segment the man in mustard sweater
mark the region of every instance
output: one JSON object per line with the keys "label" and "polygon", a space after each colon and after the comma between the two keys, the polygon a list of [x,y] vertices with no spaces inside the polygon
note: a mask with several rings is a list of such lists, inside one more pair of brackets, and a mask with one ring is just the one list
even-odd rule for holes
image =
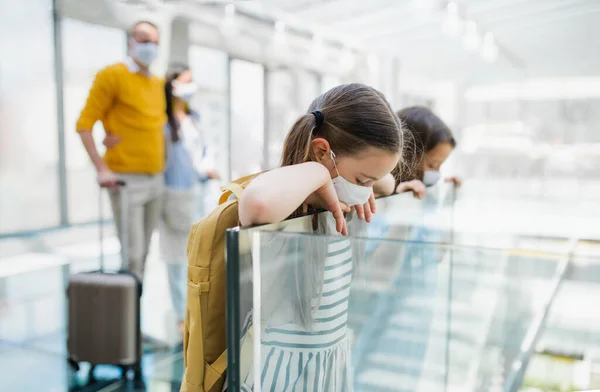
{"label": "man in mustard sweater", "polygon": [[[129,56],[125,62],[111,65],[99,71],[90,90],[85,106],[81,112],[76,127],[85,148],[97,170],[97,180],[100,186],[109,188],[112,209],[120,239],[122,238],[121,229],[120,193],[117,181],[122,180],[126,182],[127,210],[125,218],[128,225],[128,269],[143,280],[145,261],[148,253],[151,236],[157,224],[161,206],[165,152],[163,131],[166,120],[164,81],[149,72],[149,66],[157,55],[159,39],[158,29],[154,24],[145,21],[136,23],[129,32]],[[103,158],[98,154],[92,134],[92,128],[97,121],[101,121],[107,133],[118,143],[107,150]]]}

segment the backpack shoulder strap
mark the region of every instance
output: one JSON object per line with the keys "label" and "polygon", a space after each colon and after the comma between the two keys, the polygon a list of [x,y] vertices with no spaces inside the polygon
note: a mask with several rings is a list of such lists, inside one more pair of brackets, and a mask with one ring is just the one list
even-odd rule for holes
{"label": "backpack shoulder strap", "polygon": [[227,201],[232,194],[234,194],[238,200],[243,190],[251,180],[258,176],[258,175],[262,173],[258,173],[240,178],[228,184],[221,187],[222,192],[223,192],[219,200],[219,205],[221,205]]}

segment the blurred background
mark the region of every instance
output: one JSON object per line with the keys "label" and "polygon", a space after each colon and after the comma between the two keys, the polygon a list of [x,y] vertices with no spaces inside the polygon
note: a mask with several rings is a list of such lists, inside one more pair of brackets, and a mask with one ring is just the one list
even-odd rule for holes
{"label": "blurred background", "polygon": [[[453,205],[453,230],[478,236],[513,234],[559,241],[575,238],[588,241],[577,272],[563,285],[550,316],[549,337],[531,371],[532,384],[541,383],[551,374],[559,375],[552,385],[561,385],[574,377],[600,377],[600,316],[595,299],[600,295],[600,247],[600,127],[600,2],[593,0],[301,0],[221,1],[183,0],[0,0],[0,283],[0,380],[4,379],[9,359],[25,366],[37,356],[43,361],[62,355],[64,334],[64,303],[52,299],[57,289],[38,284],[52,273],[62,277],[62,266],[69,264],[71,273],[97,264],[98,192],[95,172],[75,131],[75,123],[97,70],[127,58],[127,30],[136,20],[150,20],[159,26],[161,37],[159,56],[151,70],[162,76],[171,62],[188,62],[201,89],[191,104],[201,113],[203,130],[216,148],[216,165],[224,181],[278,166],[284,135],[317,95],[336,85],[348,82],[364,82],[382,91],[395,109],[417,104],[431,108],[450,126],[459,145],[442,172],[463,177],[464,184]],[[149,334],[168,341],[167,305],[144,316]],[[167,284],[156,277],[157,293],[145,295],[144,304],[156,304]],[[171,370],[165,370],[154,388],[171,388]],[[106,251],[118,259],[118,242],[114,236],[105,243]],[[151,363],[172,365],[171,352],[159,354]],[[94,127],[97,142],[101,140],[102,125]],[[160,277],[160,264],[148,261]],[[2,356],[3,345],[13,354]]]}

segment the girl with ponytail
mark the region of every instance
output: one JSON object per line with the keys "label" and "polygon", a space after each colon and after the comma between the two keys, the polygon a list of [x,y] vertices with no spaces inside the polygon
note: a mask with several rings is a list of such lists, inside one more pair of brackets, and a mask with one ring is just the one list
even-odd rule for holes
{"label": "girl with ponytail", "polygon": [[[389,174],[398,164],[403,146],[403,126],[383,95],[373,88],[360,84],[348,84],[333,88],[313,101],[305,114],[298,119],[289,132],[284,144],[280,168],[263,173],[249,184],[239,199],[239,217],[243,226],[280,222],[296,212],[320,209],[328,210],[331,214],[318,214],[312,226],[313,232],[328,236],[288,236],[284,251],[285,263],[281,260],[282,247],[275,249],[277,244],[266,247],[277,256],[260,258],[266,262],[273,261],[267,268],[275,279],[264,279],[261,315],[253,315],[262,319],[261,341],[262,362],[250,365],[247,373],[242,375],[242,390],[311,391],[351,391],[350,347],[346,329],[349,293],[355,262],[361,252],[355,242],[342,237],[357,233],[360,222],[369,222],[376,209],[372,188],[374,183]],[[253,384],[255,371],[261,372],[261,388]]]}

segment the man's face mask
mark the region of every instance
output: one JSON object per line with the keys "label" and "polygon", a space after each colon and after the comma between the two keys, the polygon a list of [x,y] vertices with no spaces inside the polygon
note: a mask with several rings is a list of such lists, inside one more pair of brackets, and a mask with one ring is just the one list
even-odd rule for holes
{"label": "man's face mask", "polygon": [[148,66],[155,60],[158,54],[158,44],[152,42],[140,43],[132,39],[132,56],[141,63]]}
{"label": "man's face mask", "polygon": [[365,204],[368,200],[372,193],[372,187],[360,186],[349,181],[340,175],[335,162],[335,155],[333,151],[330,151],[331,156],[337,175],[332,181],[339,199],[346,204],[350,206]]}

